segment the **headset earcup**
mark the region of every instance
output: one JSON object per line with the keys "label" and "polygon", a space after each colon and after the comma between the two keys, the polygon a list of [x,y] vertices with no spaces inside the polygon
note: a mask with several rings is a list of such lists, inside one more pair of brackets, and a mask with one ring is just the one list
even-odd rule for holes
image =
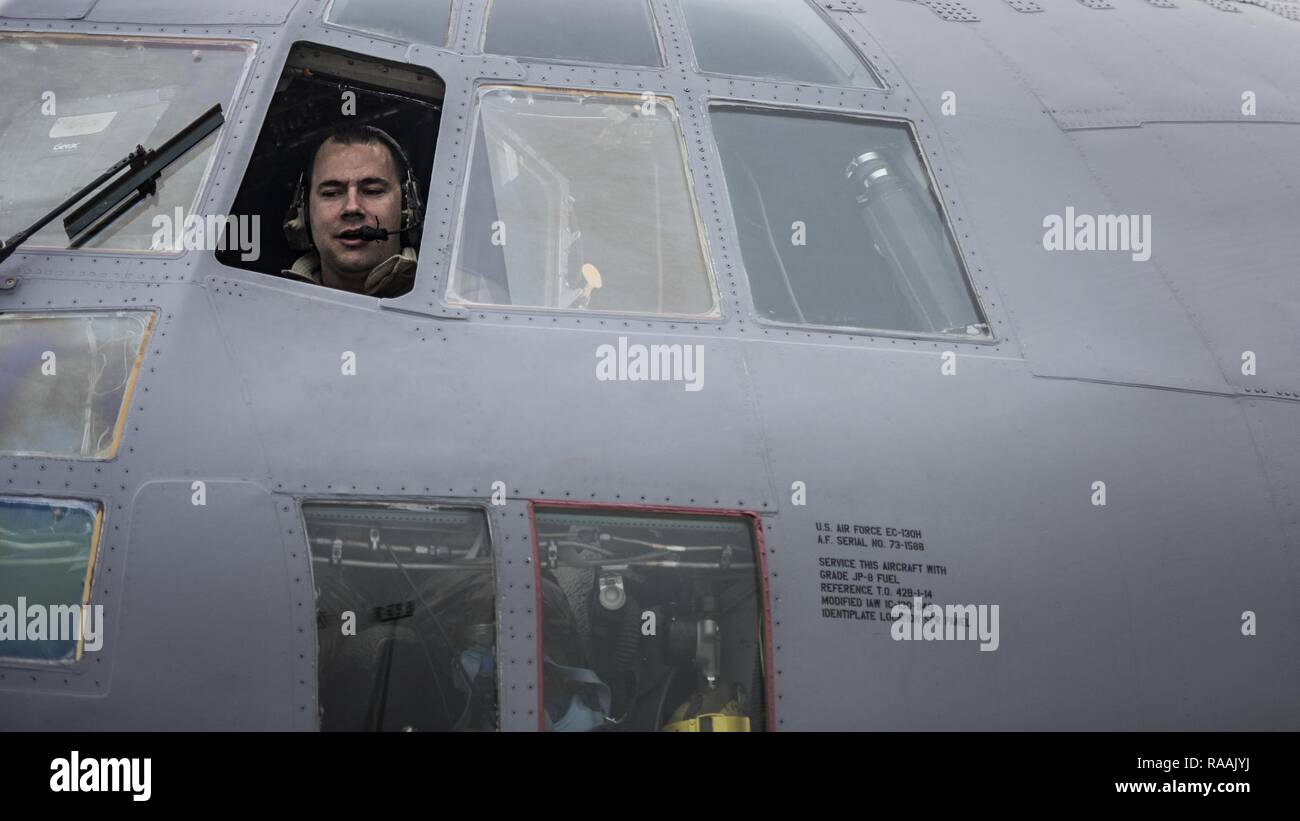
{"label": "headset earcup", "polygon": [[406,233],[410,246],[418,248],[422,226],[422,204],[417,183],[412,172],[408,169],[406,181],[403,187],[403,205],[401,217],[402,223],[408,227]]}
{"label": "headset earcup", "polygon": [[305,183],[304,174],[300,175],[292,202],[283,222],[282,227],[287,241],[292,250],[303,251],[311,250],[314,246],[310,232],[309,214],[307,210],[304,187]]}

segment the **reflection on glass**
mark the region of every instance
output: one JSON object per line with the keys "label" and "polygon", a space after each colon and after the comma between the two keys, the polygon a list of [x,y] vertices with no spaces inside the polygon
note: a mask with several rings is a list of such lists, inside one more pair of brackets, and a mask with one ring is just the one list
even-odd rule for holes
{"label": "reflection on glass", "polygon": [[864,62],[817,11],[804,0],[682,0],[698,64],[702,71],[787,81],[880,89],[881,84]]}
{"label": "reflection on glass", "polygon": [[483,48],[485,52],[515,56],[633,65],[662,66],[653,19],[648,0],[492,0]]}
{"label": "reflection on glass", "polygon": [[740,238],[741,253],[757,310],[771,320],[798,324],[970,336],[987,335],[957,250],[907,124],[895,122],[725,106],[712,109],[711,118]]}
{"label": "reflection on glass", "polygon": [[[0,657],[37,661],[71,662],[79,658],[83,649],[97,650],[102,640],[102,619],[86,613],[82,606],[89,603],[90,583],[100,528],[100,506],[96,503],[75,500],[28,497],[0,496],[0,637]],[[25,612],[19,612],[20,598]]]}
{"label": "reflection on glass", "polygon": [[[228,105],[253,45],[210,40],[195,41],[107,36],[0,33],[0,170],[0,235],[8,236],[29,225],[140,145],[152,150],[216,103]],[[216,131],[161,173],[157,192],[129,210],[82,247],[116,250],[154,250],[157,214],[174,219],[175,208],[190,212],[220,131]],[[60,219],[56,219],[28,240],[27,247],[69,247]]]}
{"label": "reflection on glass", "polygon": [[402,40],[442,46],[448,42],[452,0],[333,0],[327,14],[327,21],[346,27],[387,36]]}
{"label": "reflection on glass", "polygon": [[481,96],[477,131],[448,294],[450,302],[686,315],[716,315],[716,301],[687,174],[675,108],[670,98],[660,96],[492,87]]}
{"label": "reflection on glass", "polygon": [[36,314],[0,314],[0,452],[107,459],[116,453],[143,348],[153,321],[152,311]]}
{"label": "reflection on glass", "polygon": [[749,519],[720,516],[616,513],[567,509],[538,509],[536,525],[541,568],[544,728],[553,731],[757,731],[765,728],[763,637],[758,562]]}
{"label": "reflection on glass", "polygon": [[456,731],[491,730],[497,727],[496,614],[492,548],[483,511],[415,504],[345,503],[304,503],[303,508],[316,588],[321,726],[325,730]]}

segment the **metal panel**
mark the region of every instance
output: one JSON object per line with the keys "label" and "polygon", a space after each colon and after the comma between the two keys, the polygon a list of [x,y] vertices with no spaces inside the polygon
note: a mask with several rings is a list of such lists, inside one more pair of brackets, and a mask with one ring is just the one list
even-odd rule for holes
{"label": "metal panel", "polygon": [[1290,2],[1278,2],[1275,0],[1236,0],[1236,2],[1244,3],[1267,9],[1282,17],[1292,21],[1300,21],[1300,6]]}
{"label": "metal panel", "polygon": [[912,0],[927,6],[943,20],[951,22],[977,22],[981,19],[968,7],[957,0]]}
{"label": "metal panel", "polygon": [[[1240,391],[1300,401],[1300,279],[1294,275],[1300,256],[1300,233],[1296,229],[1296,206],[1300,171],[1286,159],[1294,154],[1296,127],[1282,124],[1219,123],[1195,129],[1173,124],[1149,125],[1139,129],[1072,132],[1069,139],[1095,174],[1119,213],[1152,215],[1152,266],[1190,316],[1228,383]],[[1254,353],[1253,375],[1245,359],[1246,352]],[[1210,140],[1222,149],[1206,150]]]}
{"label": "metal panel", "polygon": [[279,25],[284,23],[297,0],[222,0],[216,3],[177,3],[170,0],[99,0],[86,19],[93,22],[140,23],[155,25],[183,24],[200,25],[227,25],[234,24]]}
{"label": "metal panel", "polygon": [[[293,719],[295,692],[292,661],[296,653],[314,653],[314,601],[304,546],[281,541],[273,498],[262,488],[243,482],[207,481],[203,506],[194,506],[191,480],[148,483],[135,497],[125,580],[129,598],[119,619],[113,688],[124,695],[108,712],[116,721],[160,728],[221,729],[239,727],[290,729],[303,724]],[[170,671],[166,681],[156,674],[160,662]],[[291,544],[301,558],[289,559]]]}
{"label": "metal panel", "polygon": [[[738,342],[665,329],[652,331],[631,319],[570,318],[578,332],[551,333],[552,317],[512,312],[496,324],[436,320],[393,313],[376,316],[373,299],[350,305],[309,284],[235,285],[213,289],[219,321],[244,382],[268,461],[287,489],[487,497],[492,481],[506,481],[513,495],[584,499],[749,506],[761,510],[770,500],[757,417],[747,390]],[[596,366],[600,345],[617,345],[621,336],[633,344],[702,345],[704,367],[701,391],[687,391],[685,381],[599,381]],[[718,497],[716,469],[726,463],[732,498]],[[357,321],[371,327],[361,336],[338,337],[336,328]],[[322,462],[300,458],[329,441],[332,457]],[[348,351],[355,355],[356,376],[344,375],[342,365]],[[466,367],[473,362],[515,363],[516,367]],[[599,395],[598,405],[581,398]]]}
{"label": "metal panel", "polygon": [[818,5],[827,10],[833,12],[860,12],[865,11],[860,0],[819,0]]}
{"label": "metal panel", "polygon": [[[1276,728],[1294,709],[1300,628],[1292,574],[1279,573],[1284,546],[1249,434],[1234,399],[1025,378],[1022,364],[960,353],[955,376],[941,376],[939,352],[902,345],[890,353],[777,342],[755,345],[748,356],[771,445],[777,486],[807,481],[807,505],[783,507],[764,532],[770,550],[780,727],[818,730],[983,729]],[[887,623],[826,619],[819,601],[819,557],[913,561],[944,567],[944,573],[919,572],[898,581],[923,579],[937,603],[988,603],[1000,606],[1001,644],[996,652],[980,652],[971,644],[893,641]],[[817,542],[827,531],[817,523],[919,528],[925,547],[919,552]],[[1254,608],[1281,632],[1262,643],[1239,635],[1240,611]],[[1107,506],[1089,504],[1094,480],[1107,482]],[[1275,678],[1264,671],[1281,658],[1284,675]]]}
{"label": "metal panel", "polygon": [[[1179,14],[1153,15],[1131,7],[1117,8],[1106,15],[1095,15],[1076,3],[1052,7],[1057,25],[1043,26],[1038,18],[1016,16],[980,30],[980,34],[1036,95],[1062,128],[1129,127],[1150,121],[1189,122],[1241,120],[1241,93],[1248,89],[1270,102],[1258,119],[1300,123],[1300,94],[1295,85],[1283,82],[1278,67],[1289,66],[1300,72],[1300,53],[1294,47],[1294,36],[1285,23],[1255,26],[1218,25],[1209,38],[1204,13],[1190,8]],[[1196,48],[1176,48],[1174,42],[1196,41]],[[879,15],[874,27],[881,28]]]}
{"label": "metal panel", "polygon": [[0,0],[0,17],[36,19],[70,20],[83,18],[95,4],[97,0]]}

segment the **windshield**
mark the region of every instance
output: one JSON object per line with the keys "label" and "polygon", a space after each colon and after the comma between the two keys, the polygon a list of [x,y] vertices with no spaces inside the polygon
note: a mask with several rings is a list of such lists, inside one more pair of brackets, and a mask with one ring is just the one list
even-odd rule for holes
{"label": "windshield", "polygon": [[[140,145],[152,150],[216,103],[228,103],[253,49],[252,43],[67,35],[0,34],[0,145],[0,235],[10,235],[29,225]],[[155,247],[155,215],[172,215],[177,208],[190,213],[220,132],[214,132],[161,173],[157,197],[147,197],[83,246],[109,250],[169,250],[169,246]],[[27,247],[69,247],[60,219],[54,221],[30,238]]]}
{"label": "windshield", "polygon": [[484,304],[704,316],[717,314],[717,303],[690,186],[675,105],[667,96],[492,87],[482,97],[448,299],[453,303]]}
{"label": "windshield", "polygon": [[683,8],[699,66],[703,71],[777,80],[871,88],[880,88],[881,84],[852,48],[843,40],[829,21],[802,0],[684,0]]}

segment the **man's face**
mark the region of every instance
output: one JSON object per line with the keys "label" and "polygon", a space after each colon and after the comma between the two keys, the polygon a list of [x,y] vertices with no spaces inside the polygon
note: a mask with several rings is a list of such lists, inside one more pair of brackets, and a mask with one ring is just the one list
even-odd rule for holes
{"label": "man's face", "polygon": [[[359,288],[369,271],[385,259],[400,252],[400,236],[396,230],[400,224],[401,194],[395,166],[387,147],[380,143],[348,145],[330,141],[324,144],[317,154],[312,172],[309,210],[312,236],[320,257],[325,284],[336,288],[343,283],[329,281],[335,279]],[[386,240],[364,242],[354,236],[361,225],[376,226],[376,217],[379,226],[393,232]]]}

